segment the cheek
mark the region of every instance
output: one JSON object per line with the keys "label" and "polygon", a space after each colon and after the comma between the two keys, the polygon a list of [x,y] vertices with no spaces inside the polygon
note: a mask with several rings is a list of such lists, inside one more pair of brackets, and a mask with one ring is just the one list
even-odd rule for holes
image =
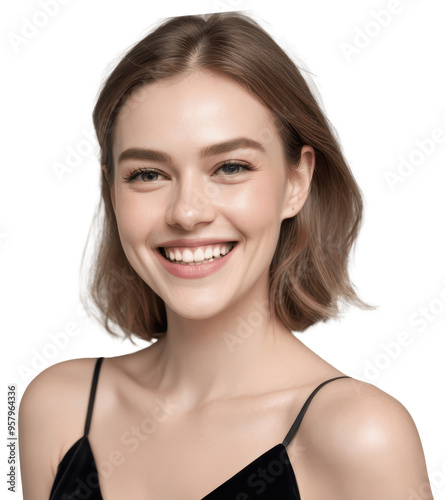
{"label": "cheek", "polygon": [[133,193],[127,195],[120,193],[118,198],[118,202],[116,208],[116,218],[120,236],[123,244],[126,242],[131,242],[135,243],[139,241],[147,235],[147,231],[153,226],[153,221],[157,220],[159,214],[156,214],[156,210],[159,210],[159,205],[149,203],[147,197],[142,194],[136,195]]}
{"label": "cheek", "polygon": [[230,200],[226,200],[225,206],[230,208],[233,219],[248,232],[256,230],[260,230],[269,232],[275,232],[275,226],[279,218],[279,211],[281,208],[281,192],[278,186],[274,185],[270,179],[264,179],[264,182],[258,182],[248,188],[244,187],[234,196],[230,196]]}

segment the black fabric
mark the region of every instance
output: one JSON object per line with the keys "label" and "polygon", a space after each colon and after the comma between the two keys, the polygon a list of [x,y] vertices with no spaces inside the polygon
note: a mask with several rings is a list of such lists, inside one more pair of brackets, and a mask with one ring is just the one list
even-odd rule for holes
{"label": "black fabric", "polygon": [[[325,381],[315,388],[304,404],[282,443],[275,445],[200,500],[301,500],[295,474],[288,456],[287,447],[294,436],[311,401],[319,389],[329,382],[342,378],[351,378],[348,376],[340,376]],[[103,356],[96,361],[91,388],[84,434],[65,454],[58,467],[50,495],[50,500],[103,500],[100,489],[98,472],[88,437],[98,378]]]}
{"label": "black fabric", "polygon": [[275,500],[279,499],[292,500],[301,500],[298,488],[295,475],[288,456],[286,448],[281,442],[267,451],[206,496],[201,500],[247,500],[256,499]]}
{"label": "black fabric", "polygon": [[50,495],[50,500],[78,500],[82,499],[95,500],[103,500],[100,489],[99,479],[95,462],[88,438],[88,436],[83,436],[70,448],[63,458],[58,467],[56,475]]}

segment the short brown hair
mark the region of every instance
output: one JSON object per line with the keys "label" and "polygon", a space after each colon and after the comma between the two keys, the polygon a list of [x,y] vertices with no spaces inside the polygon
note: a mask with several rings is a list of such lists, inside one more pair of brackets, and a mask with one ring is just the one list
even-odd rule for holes
{"label": "short brown hair", "polygon": [[[228,77],[242,86],[258,101],[272,112],[289,166],[298,162],[303,145],[311,145],[315,152],[315,167],[307,200],[297,216],[282,221],[278,244],[269,269],[270,311],[275,313],[288,329],[301,332],[314,323],[340,316],[339,301],[349,302],[363,309],[375,309],[359,298],[353,288],[348,273],[349,254],[358,234],[362,218],[363,204],[360,190],[346,162],[335,134],[298,67],[257,21],[243,13],[235,12],[169,17],[127,52],[103,84],[93,112],[93,120],[100,147],[101,175],[101,199],[105,212],[99,227],[100,236],[88,285],[88,295],[99,309],[98,319],[110,334],[119,335],[111,326],[112,321],[132,340],[132,335],[150,341],[166,334],[167,320],[164,302],[136,273],[126,258],[120,240],[110,194],[115,174],[112,155],[113,134],[117,117],[134,91],[150,83],[201,69]],[[82,296],[82,303],[89,310],[88,304]]]}

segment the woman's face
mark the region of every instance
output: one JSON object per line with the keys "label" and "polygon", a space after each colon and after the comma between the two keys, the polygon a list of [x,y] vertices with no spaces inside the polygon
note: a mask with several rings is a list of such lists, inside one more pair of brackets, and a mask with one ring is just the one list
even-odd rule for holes
{"label": "woman's face", "polygon": [[[113,154],[116,173],[111,193],[122,245],[129,262],[142,279],[163,299],[167,307],[183,317],[201,319],[215,315],[240,299],[255,287],[262,298],[267,290],[267,274],[277,243],[282,220],[293,216],[301,209],[307,194],[313,167],[313,149],[307,146],[303,149],[300,174],[292,183],[287,179],[282,144],[270,113],[241,87],[229,79],[206,72],[198,72],[187,76],[146,85],[129,99],[118,117],[114,137]],[[177,259],[200,261],[212,255],[214,262],[194,265],[183,263],[170,263],[160,252],[159,247],[163,247]],[[215,256],[228,250],[220,242],[236,242],[235,247],[221,260]],[[201,244],[191,247],[193,239],[209,239],[216,244]],[[176,239],[188,240],[178,243],[170,243]]]}

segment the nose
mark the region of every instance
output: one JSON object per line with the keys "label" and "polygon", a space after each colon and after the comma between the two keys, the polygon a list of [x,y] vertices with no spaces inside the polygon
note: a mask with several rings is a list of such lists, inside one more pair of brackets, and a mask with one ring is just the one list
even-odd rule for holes
{"label": "nose", "polygon": [[179,226],[186,230],[191,230],[200,223],[208,223],[215,219],[216,213],[215,205],[213,201],[216,195],[215,189],[212,188],[197,180],[195,176],[191,176],[178,182],[175,190],[173,190],[171,199],[166,214],[166,223],[173,226]]}

